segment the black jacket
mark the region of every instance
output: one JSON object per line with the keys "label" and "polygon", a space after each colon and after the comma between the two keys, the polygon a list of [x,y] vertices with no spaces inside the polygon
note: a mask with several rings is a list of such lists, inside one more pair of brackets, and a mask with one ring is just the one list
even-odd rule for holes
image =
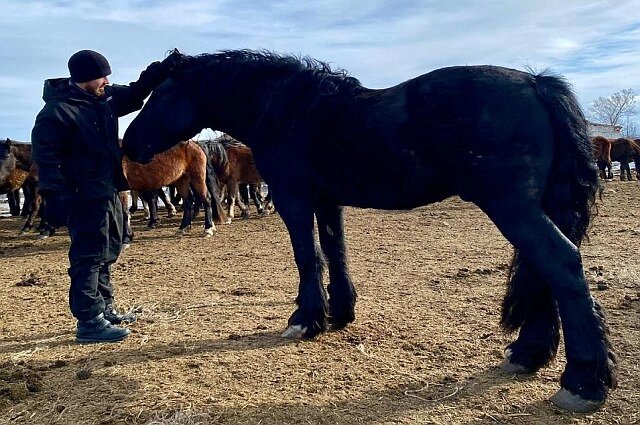
{"label": "black jacket", "polygon": [[58,191],[63,194],[83,198],[108,198],[118,191],[127,189],[127,183],[122,170],[122,157],[118,143],[118,118],[141,108],[144,100],[166,75],[153,68],[157,61],[141,74],[140,79],[128,86],[120,85],[105,86],[105,96],[98,97],[79,88],[67,78],[45,80],[43,95],[45,105],[36,118],[32,134],[33,157],[38,166],[39,190],[44,193]]}

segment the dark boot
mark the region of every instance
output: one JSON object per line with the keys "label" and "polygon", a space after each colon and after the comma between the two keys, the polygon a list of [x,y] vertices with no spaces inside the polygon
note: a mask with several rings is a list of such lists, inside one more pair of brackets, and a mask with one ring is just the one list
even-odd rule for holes
{"label": "dark boot", "polygon": [[104,314],[101,314],[94,318],[87,321],[78,321],[77,326],[76,341],[80,343],[86,343],[115,342],[123,340],[130,334],[130,330],[112,325],[112,323],[105,319]]}
{"label": "dark boot", "polygon": [[121,323],[129,324],[134,323],[137,319],[136,314],[132,312],[127,312],[123,314],[119,314],[112,304],[108,304],[105,308],[104,314],[104,318],[114,325],[123,324]]}

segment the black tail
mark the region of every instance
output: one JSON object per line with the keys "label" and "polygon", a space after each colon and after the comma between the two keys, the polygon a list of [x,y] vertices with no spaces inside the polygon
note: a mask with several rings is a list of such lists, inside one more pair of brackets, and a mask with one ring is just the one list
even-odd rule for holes
{"label": "black tail", "polygon": [[633,156],[634,160],[636,174],[636,178],[640,181],[640,139],[635,139],[632,143],[632,147],[634,152]]}
{"label": "black tail", "polygon": [[[219,148],[214,141],[208,140],[201,140],[196,142],[204,152],[207,159],[206,176],[206,182],[207,188],[211,196],[212,217],[215,223],[223,223],[226,219],[226,214],[220,198],[219,184],[216,170],[219,166],[220,160],[227,161],[225,148]],[[222,159],[220,150],[224,153],[223,159]]]}
{"label": "black tail", "polygon": [[[554,157],[543,199],[543,208],[545,212],[564,235],[578,247],[587,236],[587,232],[592,216],[596,214],[595,205],[596,195],[600,187],[597,168],[593,160],[592,144],[587,131],[587,123],[575,96],[564,79],[542,73],[531,78],[541,101],[549,112],[555,140]],[[525,264],[516,250],[513,258],[508,279],[508,289],[503,304],[501,324],[506,331],[514,331],[521,327],[531,310],[539,307],[541,303],[549,303],[551,295],[546,285],[541,285],[537,273]]]}

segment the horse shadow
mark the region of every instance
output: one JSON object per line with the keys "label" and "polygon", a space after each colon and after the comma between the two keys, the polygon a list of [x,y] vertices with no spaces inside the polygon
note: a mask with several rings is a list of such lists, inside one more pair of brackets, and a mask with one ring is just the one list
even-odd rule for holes
{"label": "horse shadow", "polygon": [[[292,401],[276,403],[270,401],[256,404],[243,403],[233,407],[212,407],[198,412],[216,419],[221,423],[265,423],[292,424],[308,423],[329,424],[351,423],[368,424],[391,423],[411,423],[408,414],[432,411],[437,412],[443,409],[452,409],[470,399],[513,380],[513,376],[500,372],[496,366],[490,366],[479,372],[459,381],[442,383],[408,380],[377,390],[365,391],[361,397],[346,397],[337,392],[335,399],[319,404],[314,402],[312,394],[301,394],[302,398],[295,397]],[[546,423],[549,417],[557,418],[561,422],[563,413],[553,409],[548,401],[538,401],[519,408],[515,415],[525,416],[526,423],[538,416],[539,423]],[[477,415],[465,422],[460,421],[455,423],[509,423],[488,414],[478,407]],[[518,380],[530,379],[534,376],[517,377]],[[356,385],[368,385],[364,381]],[[576,415],[564,414],[568,417]]]}

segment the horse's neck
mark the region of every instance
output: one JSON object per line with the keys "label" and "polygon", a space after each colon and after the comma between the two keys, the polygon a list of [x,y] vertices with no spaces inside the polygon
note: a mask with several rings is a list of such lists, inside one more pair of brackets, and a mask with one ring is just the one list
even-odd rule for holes
{"label": "horse's neck", "polygon": [[[283,96],[290,93],[286,93],[286,84],[293,74],[286,73],[274,75],[260,71],[251,70],[234,76],[231,83],[223,77],[216,79],[217,86],[215,90],[215,103],[223,106],[216,111],[215,118],[210,122],[209,126],[229,135],[241,142],[252,147],[262,139],[261,135],[274,125],[280,125],[286,123],[275,123],[270,117],[275,109],[288,105],[283,103]],[[266,75],[256,75],[261,72]],[[209,97],[208,102],[212,103]]]}
{"label": "horse's neck", "polygon": [[13,145],[11,150],[16,160],[17,167],[28,172],[33,163],[31,156],[31,145],[23,144],[25,145]]}

